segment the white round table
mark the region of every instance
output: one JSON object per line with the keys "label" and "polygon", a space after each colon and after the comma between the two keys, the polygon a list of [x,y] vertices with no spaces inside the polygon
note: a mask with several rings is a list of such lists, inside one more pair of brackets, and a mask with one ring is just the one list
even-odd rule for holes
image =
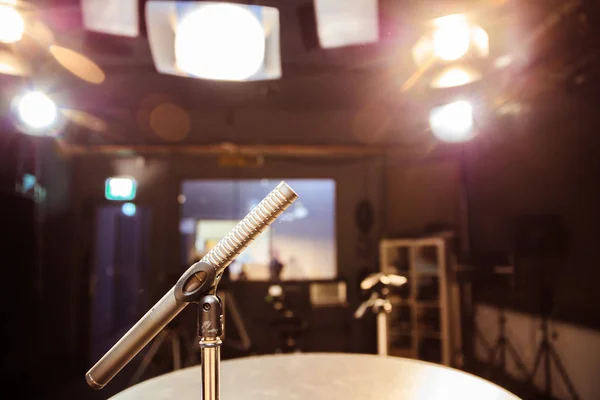
{"label": "white round table", "polygon": [[[267,399],[288,400],[371,400],[512,400],[520,400],[516,396],[496,385],[470,374],[450,368],[422,361],[393,357],[382,357],[373,355],[326,353],[306,353],[302,354],[258,356],[225,361],[221,363],[221,400],[263,400]],[[114,400],[131,400],[136,399],[201,400],[201,373],[199,367],[191,367],[163,375],[138,384],[116,395]]]}

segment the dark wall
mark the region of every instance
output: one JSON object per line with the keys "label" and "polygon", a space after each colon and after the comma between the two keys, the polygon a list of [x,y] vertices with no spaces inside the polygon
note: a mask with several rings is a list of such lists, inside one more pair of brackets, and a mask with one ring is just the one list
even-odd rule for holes
{"label": "dark wall", "polygon": [[[541,312],[540,284],[555,291],[550,294],[554,306],[551,311],[554,318],[600,328],[600,309],[596,306],[600,301],[599,281],[600,233],[600,141],[598,137],[600,122],[596,104],[562,96],[551,106],[536,105],[533,113],[518,116],[519,124],[509,122],[468,146],[466,155],[472,246],[476,253],[496,252],[516,255],[518,286],[513,290],[506,286],[497,288],[505,293],[511,293],[510,305],[522,311]],[[552,233],[564,230],[564,239],[548,239],[550,244],[536,250],[525,239],[536,228],[539,242],[541,235],[560,236]],[[531,222],[535,220],[538,227],[532,229]],[[498,300],[486,298],[490,303]]]}
{"label": "dark wall", "polygon": [[[310,178],[333,179],[336,183],[335,225],[337,244],[336,258],[339,277],[348,281],[349,306],[351,310],[358,306],[360,295],[358,288],[359,277],[378,268],[377,257],[379,238],[384,235],[391,236],[419,231],[429,224],[441,222],[450,227],[459,227],[458,184],[455,164],[450,161],[441,161],[423,157],[411,160],[402,157],[389,155],[384,161],[381,157],[359,158],[286,158],[268,157],[261,168],[233,168],[220,166],[216,158],[209,157],[178,156],[154,158],[84,156],[73,160],[73,176],[72,185],[76,190],[73,207],[74,217],[72,222],[76,229],[77,244],[73,248],[71,264],[72,276],[79,282],[80,290],[72,294],[72,302],[80,306],[75,318],[73,334],[79,342],[84,365],[90,362],[85,356],[88,337],[84,328],[90,318],[89,309],[81,301],[81,293],[88,293],[89,255],[92,251],[94,206],[104,201],[104,179],[117,174],[130,174],[139,181],[138,205],[146,205],[153,209],[152,255],[147,270],[148,308],[163,294],[166,277],[180,274],[183,267],[180,263],[181,238],[179,234],[180,208],[178,201],[182,181],[189,179],[305,179]],[[350,330],[341,327],[349,351],[375,351],[374,321],[349,321]],[[361,234],[355,223],[355,208],[362,199],[372,203],[375,223],[366,235]]]}
{"label": "dark wall", "polygon": [[[322,178],[336,180],[336,229],[338,271],[340,276],[347,279],[349,286],[348,296],[352,306],[357,304],[358,288],[356,272],[362,269],[376,270],[377,266],[377,236],[381,220],[377,214],[371,237],[372,245],[366,253],[356,254],[358,235],[353,216],[356,205],[360,200],[366,199],[376,206],[380,203],[382,173],[380,159],[342,159],[334,161],[268,158],[263,168],[251,168],[245,169],[220,167],[215,158],[186,157],[132,159],[112,159],[97,157],[74,159],[73,178],[73,187],[77,189],[77,199],[73,209],[76,216],[73,222],[76,226],[78,243],[73,249],[71,264],[72,272],[81,287],[80,293],[74,293],[71,301],[77,302],[87,285],[90,265],[87,256],[92,250],[94,206],[103,202],[103,187],[105,178],[118,174],[130,174],[139,181],[138,205],[146,205],[153,209],[152,257],[147,269],[149,280],[146,284],[150,293],[147,306],[151,306],[163,294],[158,292],[165,287],[163,283],[165,277],[182,274],[184,266],[180,262],[181,238],[179,234],[180,212],[179,196],[181,182],[186,179],[263,179]],[[89,321],[89,310],[83,305],[77,314],[75,325],[78,331],[73,332],[81,342],[81,354],[85,353],[86,339],[81,330]],[[361,333],[355,324],[349,333],[358,352],[363,345],[369,347],[369,340],[361,340]]]}
{"label": "dark wall", "polygon": [[[69,188],[68,162],[55,151],[53,139],[31,138],[6,130],[0,141],[0,231],[4,273],[2,293],[5,310],[3,314],[3,331],[8,337],[2,342],[7,344],[2,366],[3,378],[32,394],[41,387],[40,375],[48,382],[65,377],[65,370],[56,368],[56,359],[62,359],[66,367],[73,355],[67,335],[69,324],[69,301],[70,281],[67,268],[70,248],[70,227],[68,223]],[[16,188],[24,173],[35,175],[46,196],[35,199],[32,192],[18,193]]]}

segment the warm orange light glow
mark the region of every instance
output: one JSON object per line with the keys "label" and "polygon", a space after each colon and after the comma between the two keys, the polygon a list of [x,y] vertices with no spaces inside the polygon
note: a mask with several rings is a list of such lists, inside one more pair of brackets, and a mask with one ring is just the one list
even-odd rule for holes
{"label": "warm orange light glow", "polygon": [[91,60],[85,56],[73,50],[63,47],[53,45],[50,48],[50,52],[59,64],[76,76],[90,83],[99,84],[105,80],[105,75],[101,68]]}
{"label": "warm orange light glow", "polygon": [[149,118],[149,124],[153,131],[161,138],[168,141],[179,141],[185,138],[188,134],[191,128],[191,122],[189,117],[185,110],[175,104],[169,103],[162,103],[154,108],[151,112]]}
{"label": "warm orange light glow", "polygon": [[433,88],[447,88],[465,85],[478,80],[481,79],[481,73],[472,68],[460,66],[451,67],[444,70],[432,81],[431,86]]}
{"label": "warm orange light glow", "polygon": [[0,74],[3,74],[17,76],[27,76],[31,74],[31,67],[25,60],[18,56],[10,52],[6,51],[0,51]]}
{"label": "warm orange light glow", "polygon": [[107,124],[102,120],[86,112],[78,110],[68,109],[61,109],[61,113],[71,122],[86,128],[95,132],[104,133],[107,129]]}

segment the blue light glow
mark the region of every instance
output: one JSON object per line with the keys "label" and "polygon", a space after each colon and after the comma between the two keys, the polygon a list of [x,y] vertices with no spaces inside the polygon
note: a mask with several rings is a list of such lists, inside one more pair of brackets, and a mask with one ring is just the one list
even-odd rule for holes
{"label": "blue light glow", "polygon": [[126,216],[131,217],[135,215],[136,213],[136,205],[132,203],[124,203],[122,206],[122,213]]}

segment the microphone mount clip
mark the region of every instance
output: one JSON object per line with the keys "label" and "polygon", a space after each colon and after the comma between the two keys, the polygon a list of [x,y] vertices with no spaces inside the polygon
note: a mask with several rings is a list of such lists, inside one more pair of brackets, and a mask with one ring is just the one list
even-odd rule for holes
{"label": "microphone mount clip", "polygon": [[216,294],[216,289],[221,276],[211,264],[199,261],[185,272],[175,285],[175,296],[178,302],[197,303],[197,327],[201,357],[202,385],[202,400],[219,400],[220,396],[220,348],[222,344],[223,326],[223,308],[221,299]]}

